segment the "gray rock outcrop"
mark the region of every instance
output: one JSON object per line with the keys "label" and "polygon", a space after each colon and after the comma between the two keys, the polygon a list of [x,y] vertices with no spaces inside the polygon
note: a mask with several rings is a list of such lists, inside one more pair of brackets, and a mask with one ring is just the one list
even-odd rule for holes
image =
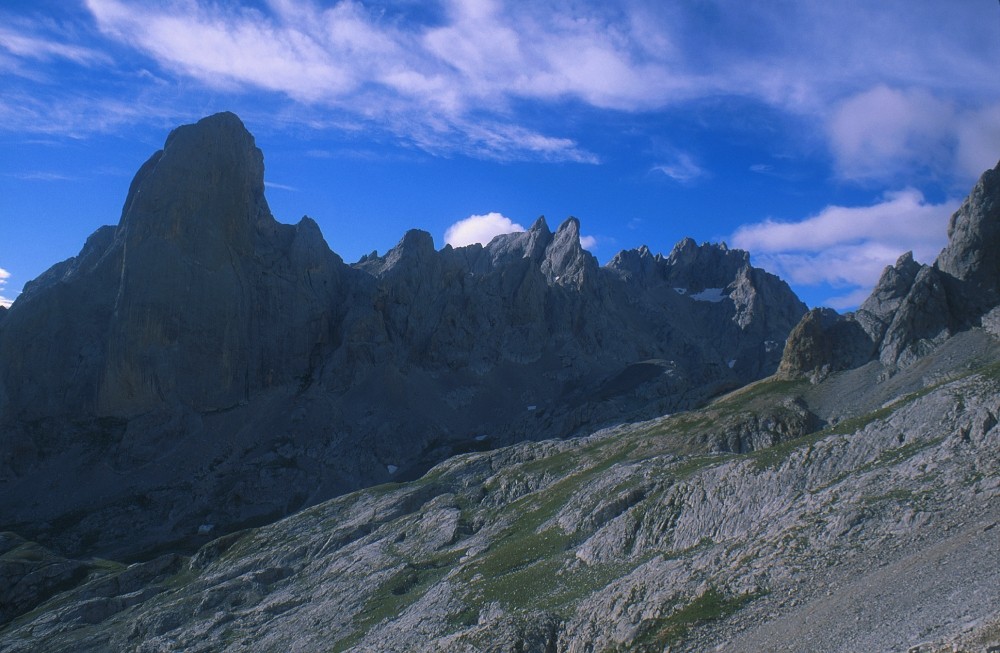
{"label": "gray rock outcrop", "polygon": [[972,304],[972,309],[981,311],[1000,302],[1000,223],[1000,162],[997,167],[984,173],[961,206],[950,219],[948,227],[949,243],[937,258],[934,268],[966,284],[965,293]]}
{"label": "gray rock outcrop", "polygon": [[802,376],[816,378],[830,372],[855,367],[871,360],[878,360],[892,369],[910,365],[959,330],[982,325],[985,315],[1000,303],[1000,266],[996,253],[1000,247],[1000,167],[985,172],[961,206],[951,217],[948,228],[949,242],[932,265],[922,265],[913,260],[912,253],[903,254],[895,264],[886,268],[872,293],[856,312],[841,316],[829,311],[811,311],[792,333],[780,364],[780,373],[787,378]]}

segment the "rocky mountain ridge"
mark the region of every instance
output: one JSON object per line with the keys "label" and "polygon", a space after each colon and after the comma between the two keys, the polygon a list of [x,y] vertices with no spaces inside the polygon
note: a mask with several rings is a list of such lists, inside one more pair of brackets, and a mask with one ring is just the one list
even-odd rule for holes
{"label": "rocky mountain ridge", "polygon": [[[106,561],[60,559],[35,544],[7,537],[2,546],[5,565],[31,569],[6,595],[50,582],[57,594],[0,630],[0,645],[11,651],[271,651],[592,651],[801,650],[802,641],[821,651],[983,651],[1000,641],[1000,566],[1000,474],[1000,340],[975,326],[950,337],[925,356],[887,378],[879,360],[820,381],[767,379],[723,397],[703,409],[607,429],[584,438],[523,444],[451,458],[417,481],[379,486],[334,499],[267,526],[218,538],[189,558],[172,554],[128,566]],[[775,439],[734,454],[725,433],[750,421]],[[781,408],[796,405],[820,419],[796,429]],[[850,398],[845,409],[845,388],[865,394],[867,407]]]}
{"label": "rocky mountain ridge", "polygon": [[135,175],[118,224],[96,230],[76,257],[56,265],[28,285],[0,323],[0,526],[72,556],[98,554],[135,560],[165,548],[191,550],[219,533],[266,522],[345,492],[382,482],[414,478],[450,455],[533,439],[579,435],[605,425],[697,406],[712,396],[774,372],[785,337],[806,309],[783,281],[750,265],[746,252],[684,240],[666,258],[642,249],[622,253],[603,268],[580,245],[578,220],[569,218],[553,233],[542,217],[525,232],[500,236],[488,244],[436,250],[430,234],[411,230],[391,251],[348,265],[330,250],[314,220],[282,225],[273,218],[264,196],[263,155],[236,115],[218,114],[175,130]]}
{"label": "rocky mountain ridge", "polygon": [[790,378],[805,375],[818,378],[832,371],[855,368],[877,358],[891,370],[911,364],[956,332],[975,326],[997,333],[1000,326],[1000,270],[997,253],[1000,249],[1000,222],[993,217],[1000,211],[1000,171],[1000,167],[985,172],[948,223],[949,242],[932,265],[916,263],[911,252],[904,253],[894,265],[886,268],[872,293],[855,312],[842,316],[827,309],[813,309],[793,331],[779,373]]}
{"label": "rocky mountain ridge", "polygon": [[[272,651],[614,651],[801,651],[804,642],[817,651],[980,651],[1000,643],[1000,428],[1000,336],[991,293],[1000,279],[991,269],[1000,205],[991,199],[1000,168],[986,173],[952,222],[949,245],[932,268],[902,257],[854,316],[815,310],[804,315],[784,348],[780,373],[731,392],[698,409],[615,426],[580,438],[528,442],[452,457],[411,482],[383,484],[326,501],[268,525],[217,537],[189,556],[171,552],[133,565],[66,554],[9,533],[0,538],[1,608],[0,648],[12,651]],[[386,291],[385,332],[423,333],[398,307],[427,292],[415,268],[441,280],[472,263],[484,270],[510,252],[525,271],[470,282],[556,288],[545,300],[575,306],[558,288],[587,288],[588,275],[603,274],[631,280],[628,300],[640,315],[656,296],[672,307],[721,312],[734,324],[739,299],[717,302],[719,280],[677,273],[678,260],[739,268],[740,253],[683,242],[666,258],[641,250],[621,254],[601,274],[570,237],[578,227],[570,221],[552,235],[543,224],[484,248],[435,252],[426,235],[412,231],[390,254],[365,258],[355,270]],[[642,399],[640,366],[610,384]],[[757,296],[752,270],[738,273]],[[523,260],[546,262],[555,242],[547,273]],[[743,282],[737,279],[723,287],[731,299]],[[303,393],[323,383],[303,378]],[[534,296],[526,289],[513,304]]]}

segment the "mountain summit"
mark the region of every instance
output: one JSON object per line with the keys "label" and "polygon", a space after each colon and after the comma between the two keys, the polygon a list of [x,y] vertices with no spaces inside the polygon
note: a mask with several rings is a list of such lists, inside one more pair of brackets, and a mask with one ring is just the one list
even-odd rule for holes
{"label": "mountain summit", "polygon": [[949,222],[948,231],[949,242],[932,265],[922,265],[914,261],[911,253],[904,253],[894,265],[886,268],[871,294],[856,312],[841,316],[827,309],[815,309],[807,314],[791,334],[779,371],[786,378],[809,376],[815,379],[835,371],[853,368],[876,359],[886,365],[888,374],[913,363],[957,332],[973,327],[984,327],[992,333],[1000,333],[1000,257],[1000,166],[999,162],[997,167],[984,173]]}
{"label": "mountain summit", "polygon": [[137,555],[153,546],[192,546],[204,540],[199,528],[210,523],[216,533],[277,516],[360,486],[414,477],[451,454],[532,439],[569,436],[622,420],[693,407],[712,395],[773,373],[786,335],[806,309],[783,281],[750,266],[746,253],[684,240],[667,258],[642,249],[621,253],[604,268],[580,246],[578,220],[569,217],[553,234],[543,217],[523,233],[500,235],[488,244],[437,250],[427,232],[409,231],[393,250],[347,265],[329,248],[311,218],[292,225],[275,222],[264,197],[263,156],[238,117],[225,112],[176,129],[135,175],[117,226],[98,229],[76,257],[57,264],[27,286],[0,324],[0,523],[68,552]]}

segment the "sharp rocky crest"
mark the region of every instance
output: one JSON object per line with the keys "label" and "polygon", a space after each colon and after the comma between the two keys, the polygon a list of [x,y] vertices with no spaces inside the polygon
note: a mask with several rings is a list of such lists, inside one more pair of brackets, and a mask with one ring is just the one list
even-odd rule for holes
{"label": "sharp rocky crest", "polygon": [[[264,197],[262,154],[237,116],[225,112],[176,129],[137,173],[128,191],[119,223],[94,232],[78,256],[58,264],[30,283],[0,323],[0,512],[7,526],[68,553],[137,556],[157,547],[191,548],[209,539],[198,530],[212,524],[214,534],[266,521],[359,487],[418,476],[449,455],[516,442],[588,433],[599,426],[694,407],[714,395],[773,373],[780,359],[782,342],[806,309],[782,280],[750,266],[746,252],[684,240],[666,258],[643,249],[622,252],[603,268],[580,244],[579,221],[569,217],[553,233],[541,217],[527,231],[500,236],[484,246],[436,249],[429,233],[410,230],[391,251],[348,265],[329,249],[315,222],[306,217],[293,226],[275,221]],[[42,487],[66,500],[39,500]]]}

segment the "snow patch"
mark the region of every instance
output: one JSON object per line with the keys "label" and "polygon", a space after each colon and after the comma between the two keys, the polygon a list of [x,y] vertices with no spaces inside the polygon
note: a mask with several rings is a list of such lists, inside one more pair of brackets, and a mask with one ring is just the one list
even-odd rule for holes
{"label": "snow patch", "polygon": [[727,364],[730,369],[733,369],[736,363],[736,359],[730,359]]}
{"label": "snow patch", "polygon": [[531,405],[527,406],[527,408],[528,411],[533,411],[537,409],[537,406],[535,405]]}
{"label": "snow patch", "polygon": [[689,295],[694,300],[716,303],[720,302],[729,297],[723,293],[724,288],[707,288],[700,292]]}
{"label": "snow patch", "polygon": [[484,435],[479,435],[474,438],[477,441],[481,441],[479,442],[486,440],[489,436],[486,434],[482,434]]}
{"label": "snow patch", "polygon": [[398,466],[390,464],[389,463],[386,467],[389,474],[391,475],[395,474],[398,470]]}
{"label": "snow patch", "polygon": [[689,290],[685,288],[674,288],[674,291],[682,295],[686,294]]}

